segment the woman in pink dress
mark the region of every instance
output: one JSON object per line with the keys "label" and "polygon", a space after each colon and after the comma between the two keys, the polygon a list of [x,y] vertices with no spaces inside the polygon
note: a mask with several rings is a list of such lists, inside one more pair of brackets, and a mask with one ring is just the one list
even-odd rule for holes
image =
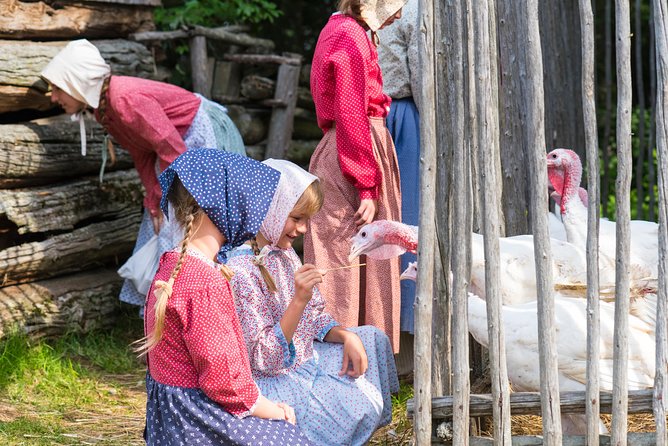
{"label": "woman in pink dress", "polygon": [[[338,12],[332,15],[320,35],[315,50],[311,72],[311,91],[315,102],[318,124],[325,134],[311,158],[309,170],[320,178],[325,198],[322,211],[312,218],[304,242],[305,261],[321,268],[349,265],[350,239],[360,227],[376,219],[401,220],[401,202],[398,165],[394,145],[385,124],[391,101],[383,92],[381,72],[378,63],[376,31],[400,17],[405,0],[341,0]],[[327,309],[343,326],[373,325],[384,331],[390,338],[395,354],[399,349],[400,305],[400,259],[382,261],[366,259],[366,267],[334,271],[326,275],[320,288],[327,303]]]}
{"label": "woman in pink dress", "polygon": [[[176,157],[190,148],[201,147],[216,148],[245,155],[245,149],[240,134],[222,106],[203,97],[171,84],[133,77],[112,75],[109,66],[95,46],[85,39],[72,41],[57,54],[40,74],[51,86],[51,101],[61,105],[65,112],[79,120],[82,140],[82,155],[86,153],[85,117],[91,109],[95,118],[113,140],[130,153],[146,193],[144,200],[144,216],[140,227],[134,252],[141,248],[156,233],[161,253],[180,243],[181,233],[176,225],[163,223],[163,216],[159,206],[161,195],[157,177]],[[131,281],[126,280],[120,294],[121,301],[140,306],[144,305],[145,295],[137,290]]]}

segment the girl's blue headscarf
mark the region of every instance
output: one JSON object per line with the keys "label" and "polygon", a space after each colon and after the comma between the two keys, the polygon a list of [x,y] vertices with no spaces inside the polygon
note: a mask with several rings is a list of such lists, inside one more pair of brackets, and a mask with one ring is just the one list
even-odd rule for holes
{"label": "girl's blue headscarf", "polygon": [[226,241],[220,250],[218,256],[220,261],[225,261],[227,252],[243,243],[256,235],[264,219],[270,205],[280,177],[279,172],[255,160],[222,150],[201,148],[188,150],[179,156],[158,178],[162,191],[161,208],[164,214],[168,215],[167,209],[168,201],[167,196],[176,175],[206,214],[225,237]]}

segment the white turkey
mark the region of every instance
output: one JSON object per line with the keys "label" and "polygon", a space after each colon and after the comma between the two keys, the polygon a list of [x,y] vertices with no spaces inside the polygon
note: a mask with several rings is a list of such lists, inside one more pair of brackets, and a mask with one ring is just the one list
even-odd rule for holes
{"label": "white turkey", "polygon": [[[560,210],[568,241],[582,248],[586,248],[587,230],[587,209],[579,197],[580,184],[582,173],[582,165],[579,157],[574,151],[566,149],[555,149],[547,154],[548,177],[556,193],[560,195]],[[630,264],[645,271],[647,275],[655,279],[658,275],[658,224],[653,222],[638,220],[632,220],[630,224]],[[616,257],[616,223],[605,219],[600,219],[599,250],[601,261],[613,264]]]}

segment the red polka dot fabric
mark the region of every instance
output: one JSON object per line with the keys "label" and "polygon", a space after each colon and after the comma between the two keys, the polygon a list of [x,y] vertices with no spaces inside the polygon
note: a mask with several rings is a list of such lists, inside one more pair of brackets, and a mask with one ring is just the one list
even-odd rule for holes
{"label": "red polka dot fabric", "polygon": [[[163,339],[148,355],[149,373],[156,382],[172,386],[201,389],[209,398],[218,403],[229,413],[240,416],[248,415],[259,396],[259,390],[253,380],[245,343],[236,311],[230,286],[213,263],[197,251],[189,250],[182,267],[173,285],[173,292],[168,301],[167,306]],[[171,251],[164,254],[154,280],[167,281],[177,262],[180,253]],[[156,300],[152,286],[148,294],[145,316],[145,330],[148,334],[154,329]]]}
{"label": "red polka dot fabric", "polygon": [[342,14],[334,14],[321,32],[315,50],[311,71],[311,92],[315,102],[318,124],[323,131],[335,127],[339,161],[344,177],[357,188],[360,199],[377,198],[379,185],[382,180],[382,174],[374,157],[372,147],[369,117],[377,117],[384,118],[388,113],[391,101],[389,97],[383,93],[382,78],[376,49],[364,30],[353,18]]}

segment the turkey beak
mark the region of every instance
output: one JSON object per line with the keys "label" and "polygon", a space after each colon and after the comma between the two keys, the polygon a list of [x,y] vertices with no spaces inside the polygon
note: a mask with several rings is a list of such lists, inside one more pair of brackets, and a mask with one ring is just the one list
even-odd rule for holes
{"label": "turkey beak", "polygon": [[414,280],[408,272],[409,271],[405,271],[401,273],[400,277],[400,281],[403,280]]}
{"label": "turkey beak", "polygon": [[349,262],[351,262],[362,254],[363,248],[363,246],[358,245],[358,244],[354,242],[351,244],[351,248],[350,253],[348,258]]}

